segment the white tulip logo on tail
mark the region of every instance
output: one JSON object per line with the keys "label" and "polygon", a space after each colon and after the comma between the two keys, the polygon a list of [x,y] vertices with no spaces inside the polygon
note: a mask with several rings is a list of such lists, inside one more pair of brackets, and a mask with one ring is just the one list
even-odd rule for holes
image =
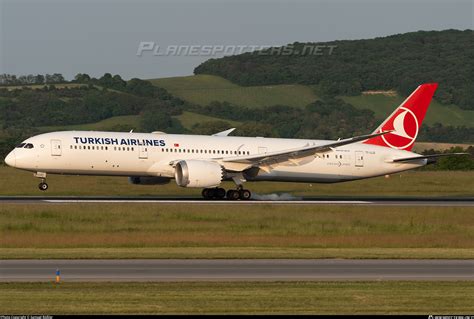
{"label": "white tulip logo on tail", "polygon": [[417,136],[419,129],[418,121],[414,113],[410,110],[404,107],[400,107],[394,115],[385,123],[381,129],[383,131],[392,130],[393,132],[381,136],[387,145],[393,148],[398,149],[404,149],[408,147],[413,144]]}

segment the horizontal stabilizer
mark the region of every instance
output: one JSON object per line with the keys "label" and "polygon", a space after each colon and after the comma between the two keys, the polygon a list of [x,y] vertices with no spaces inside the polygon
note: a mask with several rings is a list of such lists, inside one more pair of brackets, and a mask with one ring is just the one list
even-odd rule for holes
{"label": "horizontal stabilizer", "polygon": [[423,159],[428,159],[428,163],[432,163],[436,161],[437,158],[447,156],[469,155],[471,155],[469,153],[445,153],[441,154],[423,155],[418,156],[402,158],[394,159],[390,161],[395,163],[400,162],[406,162],[418,160]]}

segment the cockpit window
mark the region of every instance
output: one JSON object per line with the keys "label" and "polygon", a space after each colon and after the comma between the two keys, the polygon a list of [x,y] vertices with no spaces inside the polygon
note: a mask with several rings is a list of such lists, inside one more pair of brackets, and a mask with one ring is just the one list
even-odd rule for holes
{"label": "cockpit window", "polygon": [[29,143],[27,143],[24,148],[31,149],[34,147],[33,144]]}
{"label": "cockpit window", "polygon": [[26,144],[27,143],[22,143],[18,145],[17,144],[16,148],[23,148]]}

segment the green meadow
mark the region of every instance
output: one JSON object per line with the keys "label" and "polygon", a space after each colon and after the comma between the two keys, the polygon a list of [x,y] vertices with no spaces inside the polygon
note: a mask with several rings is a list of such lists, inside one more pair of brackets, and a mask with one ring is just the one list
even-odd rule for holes
{"label": "green meadow", "polygon": [[0,258],[232,258],[474,258],[474,217],[472,207],[415,207],[330,205],[326,206],[305,205],[301,206],[270,204],[260,205],[140,204],[97,203],[67,204],[54,203],[30,204],[5,204],[0,207]]}
{"label": "green meadow", "polygon": [[[355,196],[359,197],[370,196],[474,196],[474,171],[408,171],[402,173],[356,181],[332,184],[293,183],[267,182],[249,182],[244,185],[254,193],[259,195],[272,194],[290,194],[294,196]],[[178,187],[173,179],[168,185],[134,185],[129,183],[127,177],[87,176],[55,175],[48,175],[47,180],[49,187],[48,191],[42,192],[38,190],[39,179],[33,177],[33,173],[4,166],[0,166],[0,175],[2,179],[0,186],[0,196],[13,195],[46,196],[50,195],[65,196],[69,195],[86,196],[192,196],[201,197],[201,189]],[[224,182],[223,187],[227,189],[236,187],[232,182]]]}
{"label": "green meadow", "polygon": [[164,88],[174,95],[193,103],[201,105],[207,105],[213,101],[228,102],[232,104],[241,105],[252,107],[261,107],[275,105],[287,105],[295,107],[302,107],[318,99],[317,95],[311,87],[297,84],[293,84],[262,86],[244,87],[237,85],[221,77],[210,75],[196,75],[192,76],[154,79],[150,80],[153,84]]}
{"label": "green meadow", "polygon": [[470,282],[449,282],[383,281],[381,282],[185,282],[163,283],[66,283],[57,284],[49,283],[0,283],[0,308],[5,313],[36,314],[40,313],[55,314],[350,314],[435,314],[474,313],[474,285]]}

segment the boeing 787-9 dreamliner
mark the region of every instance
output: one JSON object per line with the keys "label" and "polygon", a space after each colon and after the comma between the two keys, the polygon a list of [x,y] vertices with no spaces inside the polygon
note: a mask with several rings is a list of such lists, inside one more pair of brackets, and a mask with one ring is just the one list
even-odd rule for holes
{"label": "boeing 787-9 dreamliner", "polygon": [[[46,175],[51,174],[127,176],[133,184],[165,184],[174,178],[178,186],[201,188],[203,197],[209,199],[247,200],[251,198],[251,192],[243,187],[245,181],[268,181],[322,183],[344,182],[395,173],[423,166],[446,154],[428,155],[424,156],[411,152],[412,148],[433,95],[437,87],[436,83],[421,85],[371,134],[336,140],[314,140],[228,136],[232,129],[217,133],[211,136],[166,134],[162,132],[147,133],[84,131],[66,131],[46,133],[28,138],[11,151],[5,159],[6,164],[12,167],[34,172],[34,176],[42,179],[38,189],[47,191]],[[227,191],[219,186],[221,181],[232,180],[237,186]]]}

